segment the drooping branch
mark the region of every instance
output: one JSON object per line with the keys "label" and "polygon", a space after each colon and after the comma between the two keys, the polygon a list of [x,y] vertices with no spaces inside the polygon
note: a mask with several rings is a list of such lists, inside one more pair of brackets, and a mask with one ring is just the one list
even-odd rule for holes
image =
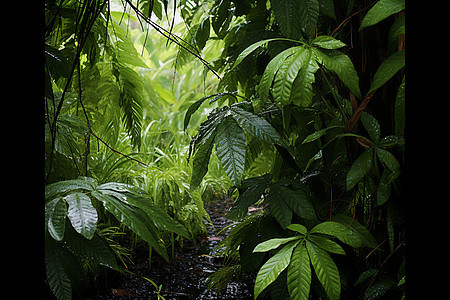
{"label": "drooping branch", "polygon": [[217,72],[213,69],[211,67],[207,61],[200,56],[197,52],[196,48],[186,41],[178,36],[160,26],[154,22],[140,10],[129,0],[123,0],[134,10],[137,16],[141,18],[151,26],[159,33],[169,40],[173,42],[179,46],[187,51],[195,57],[200,60],[201,63],[209,70],[220,80],[221,78]]}

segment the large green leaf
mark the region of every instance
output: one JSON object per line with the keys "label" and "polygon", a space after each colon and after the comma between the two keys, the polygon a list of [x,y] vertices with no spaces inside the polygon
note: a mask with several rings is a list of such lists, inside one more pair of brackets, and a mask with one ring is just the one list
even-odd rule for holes
{"label": "large green leaf", "polygon": [[269,63],[264,71],[263,75],[260,81],[258,88],[258,93],[261,100],[258,106],[263,106],[269,98],[269,92],[277,72],[284,60],[295,53],[297,47],[291,47],[281,52],[274,57]]}
{"label": "large green leaf", "polygon": [[353,163],[350,169],[347,174],[346,185],[348,190],[352,189],[364,176],[370,169],[370,168],[372,164],[372,156],[373,152],[372,149],[367,149],[369,150],[364,151]]}
{"label": "large green leaf", "polygon": [[136,187],[121,183],[113,182],[112,182],[99,185],[96,191],[113,196],[125,203],[142,209],[149,217],[152,222],[158,229],[173,232],[184,237],[189,238],[189,234],[185,227],[175,220],[171,218],[165,210],[153,203],[151,197],[142,190]]}
{"label": "large green leaf", "polygon": [[405,0],[380,0],[370,9],[363,19],[360,26],[359,31],[365,28],[376,24],[390,16],[401,11],[405,9]]}
{"label": "large green leaf", "polygon": [[400,172],[400,164],[394,156],[393,154],[386,150],[380,148],[376,148],[376,153],[381,162],[385,164],[387,168],[388,168],[395,174],[401,173]]}
{"label": "large green leaf", "polygon": [[377,89],[383,85],[396,74],[399,70],[405,66],[405,49],[394,53],[385,60],[383,62],[378,69],[374,76],[374,78],[369,91],[368,90],[368,94]]}
{"label": "large green leaf", "polygon": [[219,125],[217,130],[217,134],[215,139],[216,143],[216,153],[221,162],[223,169],[227,175],[236,186],[240,185],[244,170],[246,149],[244,131],[239,127],[231,116],[227,116]]}
{"label": "large green leaf", "polygon": [[[295,13],[299,12],[299,14],[295,17],[299,18],[300,23],[302,31],[305,33],[308,38],[314,37],[316,30],[317,23],[319,14],[319,0],[297,0],[299,3],[299,10],[293,12]],[[283,1],[275,1],[278,2],[285,2]]]}
{"label": "large green leaf", "polygon": [[51,290],[58,300],[66,300],[72,298],[72,288],[70,279],[65,270],[62,261],[62,257],[66,253],[62,253],[58,246],[51,247],[50,248],[46,242],[45,256],[46,276],[49,286]]}
{"label": "large green leaf", "polygon": [[309,196],[304,190],[300,189],[296,189],[289,187],[285,186],[282,180],[271,186],[270,194],[276,193],[278,200],[276,201],[281,201],[287,204],[288,207],[293,210],[296,214],[302,218],[309,220],[316,220],[316,216],[314,208],[311,203],[311,200]]}
{"label": "large green leaf", "polygon": [[83,177],[81,176],[76,179],[67,180],[63,181],[56,182],[45,186],[45,198],[47,202],[53,199],[58,196],[64,196],[73,191],[80,191],[85,190],[90,191],[94,190],[97,185],[97,183],[95,179],[88,177]]}
{"label": "large green leaf", "polygon": [[288,38],[297,39],[301,38],[301,20],[299,17],[299,13],[301,10],[301,4],[302,0],[286,0],[282,1],[275,1],[271,2],[272,7],[276,22],[279,24],[281,33]]}
{"label": "large green leaf", "polygon": [[375,238],[374,237],[365,226],[361,225],[357,220],[345,215],[341,214],[338,214],[332,217],[332,221],[335,221],[340,223],[353,230],[358,234],[361,240],[362,244],[368,247],[375,248],[378,244]]}
{"label": "large green leaf", "polygon": [[310,259],[304,243],[298,245],[293,252],[290,263],[287,270],[287,284],[291,300],[305,300],[309,299],[309,295],[311,280],[311,272]]}
{"label": "large green leaf", "polygon": [[305,64],[299,71],[297,76],[294,81],[292,85],[291,94],[291,100],[295,105],[303,107],[308,107],[311,103],[313,95],[313,90],[312,85],[315,81],[315,73],[319,67],[313,56],[311,51],[308,48],[310,56],[306,58],[304,62]]}
{"label": "large green leaf", "polygon": [[283,238],[276,238],[268,240],[259,244],[254,248],[253,252],[266,252],[270,250],[278,248],[281,245],[287,243],[291,241],[297,240],[301,238],[301,236],[293,236],[295,237]]}
{"label": "large green leaf", "polygon": [[371,139],[374,143],[378,143],[380,138],[380,125],[378,121],[370,114],[364,111],[361,115],[360,119],[364,127],[367,131],[368,132]]}
{"label": "large green leaf", "polygon": [[286,228],[291,222],[293,210],[287,205],[282,196],[280,192],[277,188],[271,188],[269,194],[267,198],[269,205],[270,210],[273,215],[283,228]]}
{"label": "large green leaf", "polygon": [[65,199],[69,206],[68,209],[68,217],[73,227],[78,233],[82,235],[87,239],[91,239],[94,235],[96,228],[96,223],[98,219],[97,211],[92,204],[91,200],[88,196],[83,193],[76,192],[66,196]]}
{"label": "large green leaf", "polygon": [[236,59],[230,71],[232,70],[238,65],[250,54],[255,50],[261,46],[271,41],[291,41],[291,40],[283,38],[273,38],[271,39],[267,39],[259,41],[249,46],[241,52],[237,58]]}
{"label": "large green leaf", "polygon": [[341,288],[340,283],[340,277],[339,272],[334,262],[327,252],[319,248],[319,247],[308,241],[306,241],[306,247],[312,264],[316,275],[322,285],[330,300],[338,300],[340,297],[340,292]]}
{"label": "large green leaf", "polygon": [[309,237],[308,235],[308,240],[312,242],[316,245],[320,247],[322,249],[328,252],[344,255],[346,254],[342,247],[340,246],[336,243],[327,238],[321,236],[311,235]]}
{"label": "large green leaf", "polygon": [[347,55],[343,53],[338,50],[321,49],[313,47],[312,50],[316,56],[316,60],[326,68],[331,71],[335,73],[339,78],[349,89],[357,98],[361,98],[361,94],[359,86],[359,78],[351,60]]}
{"label": "large green leaf", "polygon": [[96,232],[90,240],[89,240],[76,233],[73,229],[68,229],[66,235],[64,239],[66,246],[79,256],[83,257],[83,258],[107,267],[112,268],[118,270],[119,268],[113,251],[105,239]]}
{"label": "large green leaf", "polygon": [[326,49],[338,49],[343,47],[347,45],[341,41],[336,39],[333,37],[326,35],[322,35],[317,37],[312,41],[312,45],[318,47]]}
{"label": "large green leaf", "polygon": [[354,230],[340,223],[332,221],[326,221],[328,222],[323,222],[317,225],[310,230],[310,234],[317,233],[325,234],[333,236],[337,238],[341,241],[355,248],[361,247],[362,243],[358,233]]}
{"label": "large green leaf", "polygon": [[63,197],[59,197],[45,204],[45,218],[49,233],[55,240],[60,241],[64,238],[65,225],[65,221],[67,214],[67,207]]}
{"label": "large green leaf", "polygon": [[244,129],[248,133],[261,140],[265,142],[277,144],[282,146],[285,145],[277,131],[273,128],[271,124],[269,123],[263,118],[246,111],[238,107],[233,107],[231,111],[233,118],[237,121],[238,125]]}
{"label": "large green leaf", "polygon": [[112,196],[96,191],[94,191],[90,194],[103,203],[105,208],[117,218],[117,220],[125,225],[147,242],[162,256],[168,261],[168,256],[156,229],[145,213],[138,208],[126,204]]}
{"label": "large green leaf", "polygon": [[259,270],[255,281],[254,290],[254,299],[257,299],[258,295],[270,284],[272,283],[289,264],[291,259],[292,252],[295,247],[300,241],[295,241],[286,245],[266,262]]}
{"label": "large green leaf", "polygon": [[275,103],[280,107],[288,105],[290,102],[291,89],[293,81],[296,77],[301,66],[301,61],[296,59],[304,52],[305,48],[301,46],[297,46],[299,47],[295,47],[296,52],[292,55],[287,57],[280,66],[276,74],[274,81],[272,92]]}

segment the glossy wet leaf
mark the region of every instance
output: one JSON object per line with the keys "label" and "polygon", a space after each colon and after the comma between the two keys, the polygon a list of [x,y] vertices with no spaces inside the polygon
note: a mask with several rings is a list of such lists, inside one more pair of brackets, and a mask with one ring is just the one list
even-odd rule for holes
{"label": "glossy wet leaf", "polygon": [[270,250],[278,248],[281,245],[289,242],[292,241],[300,239],[302,237],[296,236],[295,237],[283,238],[276,238],[263,242],[259,244],[254,248],[253,252],[266,252]]}
{"label": "glossy wet leaf", "polygon": [[306,235],[308,231],[307,231],[306,227],[300,224],[292,224],[290,225],[286,228],[294,231],[298,231],[297,232],[303,235]]}
{"label": "glossy wet leaf", "polygon": [[405,0],[380,0],[370,9],[364,17],[361,23],[359,30],[360,31],[365,28],[376,24],[390,16],[401,11],[405,9]]}
{"label": "glossy wet leaf", "polygon": [[380,125],[378,121],[370,114],[366,112],[363,112],[360,118],[361,121],[364,127],[367,131],[368,132],[371,139],[374,143],[378,143],[378,142],[380,138]]}
{"label": "glossy wet leaf", "polygon": [[299,0],[287,0],[283,1],[275,1],[271,3],[273,7],[273,12],[275,16],[275,21],[279,24],[282,34],[286,37],[294,39],[299,39],[301,36],[301,20],[298,13],[301,9],[301,5]]}
{"label": "glossy wet leaf", "polygon": [[341,241],[355,248],[361,247],[362,243],[359,236],[353,229],[349,228],[342,224],[337,222],[331,221],[327,221],[319,224],[310,230],[310,234],[317,233],[325,234],[333,236],[337,238]]}
{"label": "glossy wet leaf", "polygon": [[312,45],[315,46],[326,49],[338,49],[343,47],[347,45],[346,44],[339,40],[327,35],[323,35],[319,36],[313,40]]}
{"label": "glossy wet leaf", "polygon": [[339,78],[349,89],[357,98],[361,98],[361,94],[359,86],[359,78],[355,69],[352,62],[348,56],[342,52],[338,50],[330,50],[326,49],[312,48],[318,62],[319,63],[329,70],[335,73]]}
{"label": "glossy wet leaf", "polygon": [[244,131],[236,123],[232,117],[228,117],[218,126],[217,133],[215,140],[216,142],[216,153],[221,162],[223,169],[227,175],[236,186],[240,185],[242,177],[244,171],[246,150]]}
{"label": "glossy wet leaf", "polygon": [[73,227],[78,233],[82,235],[87,239],[91,239],[94,235],[96,228],[96,223],[98,219],[97,211],[92,204],[91,200],[88,196],[83,193],[75,192],[65,197],[65,199],[68,204],[68,217]]}
{"label": "glossy wet leaf", "polygon": [[299,242],[292,242],[286,245],[273,256],[262,266],[258,272],[255,282],[254,289],[254,299],[257,299],[258,295],[270,284],[272,283],[289,264],[291,259],[292,252],[295,247]]}
{"label": "glossy wet leaf", "polygon": [[368,94],[377,89],[383,85],[395,75],[399,70],[405,66],[405,50],[401,50],[403,51],[396,52],[390,56],[385,60],[383,62],[378,69],[374,76],[370,89],[367,94]]}
{"label": "glossy wet leaf", "polygon": [[287,283],[289,294],[291,300],[309,300],[309,295],[311,280],[311,270],[310,259],[304,243],[303,244],[298,245],[293,252],[290,263],[287,270]]}
{"label": "glossy wet leaf", "polygon": [[45,213],[47,222],[48,230],[50,234],[55,240],[60,241],[64,238],[65,225],[65,221],[67,214],[67,208],[66,203],[63,197],[59,197],[49,202],[45,206]]}
{"label": "glossy wet leaf", "polygon": [[[305,33],[308,38],[314,37],[318,19],[319,15],[319,0],[297,0],[299,3],[299,10],[293,12],[299,12],[298,17],[300,21],[302,31]],[[279,2],[284,2],[283,0]]]}
{"label": "glossy wet leaf", "polygon": [[370,148],[362,153],[353,163],[350,169],[347,174],[346,185],[348,190],[352,189],[364,176],[370,169],[370,168],[372,164],[372,149]]}
{"label": "glossy wet leaf", "polygon": [[278,132],[274,129],[270,123],[269,123],[263,118],[254,114],[244,110],[238,107],[234,107],[231,112],[233,117],[236,121],[238,125],[242,128],[248,133],[261,140],[268,143],[272,143],[277,144],[283,146],[284,144],[281,137]]}
{"label": "glossy wet leaf", "polygon": [[162,256],[168,261],[168,256],[158,234],[156,229],[144,212],[138,208],[126,204],[114,197],[106,194],[103,194],[97,191],[93,191],[92,194],[97,200],[101,201],[106,209],[111,213],[112,213],[117,220],[131,229],[135,233],[147,242]]}
{"label": "glossy wet leaf", "polygon": [[327,252],[321,249],[317,246],[311,242],[306,241],[306,248],[307,250],[316,275],[323,287],[330,300],[338,300],[340,297],[340,293],[341,289],[339,272],[334,262]]}

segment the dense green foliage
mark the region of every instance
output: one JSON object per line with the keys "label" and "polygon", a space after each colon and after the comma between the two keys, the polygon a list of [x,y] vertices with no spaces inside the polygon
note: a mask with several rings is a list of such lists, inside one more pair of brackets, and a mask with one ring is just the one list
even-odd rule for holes
{"label": "dense green foliage", "polygon": [[210,287],[219,289],[232,277],[255,273],[254,298],[293,299],[340,299],[402,298],[405,281],[403,195],[401,183],[404,151],[405,109],[405,1],[262,0],[170,1],[48,0],[45,4],[45,179],[46,274],[49,287],[58,299],[71,299],[73,292],[82,295],[86,269],[101,271],[105,267],[124,272],[132,246],[124,246],[124,234],[137,243],[147,243],[151,262],[152,249],[169,261],[168,249],[188,239],[195,243],[197,236],[204,233],[208,217],[202,201],[226,190],[234,203],[227,216],[236,222],[220,248],[227,264],[209,279]]}

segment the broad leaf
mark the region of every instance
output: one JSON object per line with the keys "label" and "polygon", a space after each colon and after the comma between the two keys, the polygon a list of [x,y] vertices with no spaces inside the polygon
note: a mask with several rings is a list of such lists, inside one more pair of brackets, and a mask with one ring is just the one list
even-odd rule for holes
{"label": "broad leaf", "polygon": [[300,241],[295,241],[290,243],[285,246],[273,256],[262,266],[258,272],[255,282],[254,289],[254,299],[257,299],[258,295],[270,284],[272,283],[289,264],[291,259],[292,252],[295,247]]}
{"label": "broad leaf", "polygon": [[91,200],[88,196],[83,193],[76,192],[64,197],[69,206],[68,209],[68,217],[73,227],[78,233],[82,235],[87,239],[91,239],[94,235],[96,228],[96,223],[98,219],[97,211],[92,204]]}
{"label": "broad leaf", "polygon": [[401,173],[400,172],[400,165],[396,158],[388,151],[380,148],[376,148],[376,153],[381,162],[385,164],[387,168],[388,168],[395,174]]}
{"label": "broad leaf", "polygon": [[321,35],[316,38],[312,41],[312,45],[315,46],[326,49],[338,49],[343,47],[347,45],[339,40],[338,40],[333,37],[326,35]]}
{"label": "broad leaf", "polygon": [[270,192],[267,198],[269,205],[269,207],[273,215],[283,228],[285,228],[291,223],[292,215],[292,210],[286,203],[283,198],[278,189],[271,188]]}
{"label": "broad leaf", "polygon": [[305,51],[305,47],[299,46],[294,48],[295,50],[294,54],[286,58],[280,66],[274,80],[273,90],[272,92],[275,103],[280,107],[288,105],[290,102],[291,90],[292,84],[296,77],[302,65],[302,55]]}
{"label": "broad leaf", "polygon": [[341,288],[340,283],[340,277],[339,272],[335,264],[332,259],[327,252],[319,248],[319,247],[308,241],[306,241],[306,247],[312,264],[316,275],[322,285],[330,300],[338,300],[340,297],[340,292]]}
{"label": "broad leaf", "polygon": [[98,186],[97,191],[113,196],[125,203],[142,209],[149,217],[152,222],[158,229],[173,232],[184,237],[189,238],[189,234],[185,227],[175,220],[171,218],[165,210],[153,203],[149,195],[139,188],[121,183],[111,182]]}
{"label": "broad leaf", "polygon": [[300,224],[292,224],[290,225],[286,228],[294,231],[298,231],[297,232],[303,235],[306,235],[308,232],[305,226],[304,226]]}
{"label": "broad leaf", "polygon": [[259,106],[263,106],[269,98],[269,92],[273,81],[281,65],[287,58],[295,53],[297,47],[292,47],[283,51],[276,56],[270,61],[265,70],[259,84],[258,89],[258,93],[261,99]]}
{"label": "broad leaf", "polygon": [[360,118],[361,121],[364,127],[367,131],[368,132],[371,139],[375,144],[379,142],[380,136],[380,125],[379,123],[373,116],[366,112],[363,112]]}
{"label": "broad leaf", "polygon": [[364,151],[353,163],[350,169],[347,174],[346,185],[348,190],[352,189],[364,176],[370,169],[370,168],[372,164],[372,149],[367,149],[369,150]]}
{"label": "broad leaf", "polygon": [[320,247],[322,249],[328,252],[329,252],[342,255],[346,255],[346,254],[342,247],[329,239],[325,238],[321,236],[309,235],[308,240],[312,242],[316,245]]}
{"label": "broad leaf", "polygon": [[72,299],[72,288],[70,279],[65,270],[62,262],[62,258],[65,254],[57,247],[48,247],[46,244],[45,256],[46,276],[49,286],[51,290],[58,300]]}
{"label": "broad leaf", "polygon": [[278,248],[281,245],[287,243],[291,241],[297,240],[301,238],[301,236],[293,236],[295,237],[283,238],[276,238],[268,240],[259,244],[254,248],[253,252],[266,252],[270,250]]}
{"label": "broad leaf", "polygon": [[128,227],[147,242],[162,256],[168,261],[168,256],[156,229],[144,212],[138,208],[126,204],[112,196],[101,193],[97,191],[94,191],[90,194],[103,203],[105,208],[116,217],[116,219]]}
{"label": "broad leaf", "polygon": [[311,280],[311,272],[310,259],[308,253],[306,249],[305,244],[302,243],[296,247],[292,254],[291,261],[288,267],[287,274],[287,284],[291,300],[309,300],[309,295]]}
{"label": "broad leaf", "polygon": [[233,118],[229,116],[218,126],[216,138],[215,137],[216,145],[216,153],[221,162],[223,169],[227,175],[236,186],[240,185],[244,170],[246,149],[244,131],[238,126]]}
{"label": "broad leaf", "polygon": [[368,94],[377,89],[383,85],[396,74],[399,70],[405,66],[405,50],[401,50],[403,51],[396,52],[390,56],[385,60],[383,62],[378,69],[374,76],[374,78],[369,91],[368,90]]}
{"label": "broad leaf", "polygon": [[361,98],[361,93],[359,87],[359,78],[354,67],[352,62],[349,57],[345,54],[337,50],[331,50],[315,48],[312,48],[318,62],[324,66],[329,70],[335,73],[339,78],[349,89],[357,98]]}
{"label": "broad leaf", "polygon": [[53,200],[57,196],[64,196],[68,193],[72,191],[80,191],[85,190],[90,191],[94,190],[97,185],[97,183],[95,179],[88,177],[83,177],[81,176],[76,179],[67,180],[63,181],[56,182],[45,186],[45,196],[46,202]]}
{"label": "broad leaf", "polygon": [[268,39],[259,41],[249,46],[241,52],[237,58],[236,59],[230,71],[232,70],[238,65],[250,54],[255,50],[261,46],[271,41],[276,41],[276,40],[280,41],[284,41],[288,40],[289,42],[289,39],[281,38],[271,38],[273,39]]}
{"label": "broad leaf", "polygon": [[277,131],[273,128],[271,124],[269,123],[263,118],[246,111],[238,107],[233,107],[231,113],[233,117],[241,128],[243,128],[246,132],[263,141],[268,143],[272,143],[277,144],[283,146],[284,144],[280,136]]}
{"label": "broad leaf", "polygon": [[319,224],[310,230],[310,234],[317,233],[325,234],[333,236],[337,238],[341,241],[355,248],[361,247],[362,243],[360,238],[356,231],[353,230],[340,223],[332,221],[327,221]]}
{"label": "broad leaf", "polygon": [[312,85],[315,81],[315,73],[319,67],[313,56],[311,51],[309,51],[310,56],[306,58],[304,62],[305,65],[300,69],[297,76],[294,81],[292,85],[291,94],[291,100],[295,105],[303,107],[308,107],[311,103],[313,95],[313,90]]}
{"label": "broad leaf", "polygon": [[[297,0],[299,3],[299,10],[293,13],[299,12],[298,17],[300,21],[302,31],[305,33],[308,38],[314,37],[316,29],[319,13],[319,0]],[[283,0],[279,2],[284,2]]]}
{"label": "broad leaf", "polygon": [[86,239],[78,234],[72,229],[68,229],[65,237],[63,242],[66,242],[66,246],[79,256],[83,257],[83,258],[107,267],[112,268],[118,270],[119,268],[113,251],[106,240],[96,232],[90,240]]}
{"label": "broad leaf", "polygon": [[309,196],[304,190],[300,189],[296,189],[284,186],[281,181],[276,183],[271,186],[270,194],[276,193],[277,201],[281,201],[287,204],[288,207],[293,210],[296,214],[302,218],[309,220],[316,220],[316,216],[314,208],[311,203],[311,200]]}
{"label": "broad leaf", "polygon": [[281,33],[288,38],[297,39],[301,38],[301,20],[299,17],[299,13],[301,10],[301,4],[302,0],[286,0],[282,1],[275,1],[271,2],[272,7],[276,22],[279,24]]}
{"label": "broad leaf", "polygon": [[45,206],[45,215],[46,223],[48,227],[48,230],[50,234],[55,240],[60,241],[64,238],[65,225],[65,221],[67,214],[67,207],[63,197],[59,197],[49,202]]}
{"label": "broad leaf", "polygon": [[405,0],[380,0],[370,9],[363,19],[360,26],[359,31],[365,28],[376,24],[390,16],[401,11],[405,9]]}
{"label": "broad leaf", "polygon": [[332,221],[335,221],[340,223],[344,225],[348,228],[355,231],[359,236],[361,240],[362,244],[368,247],[375,248],[378,244],[376,240],[372,234],[371,234],[367,228],[360,224],[357,220],[345,215],[341,214],[338,214],[332,217]]}

